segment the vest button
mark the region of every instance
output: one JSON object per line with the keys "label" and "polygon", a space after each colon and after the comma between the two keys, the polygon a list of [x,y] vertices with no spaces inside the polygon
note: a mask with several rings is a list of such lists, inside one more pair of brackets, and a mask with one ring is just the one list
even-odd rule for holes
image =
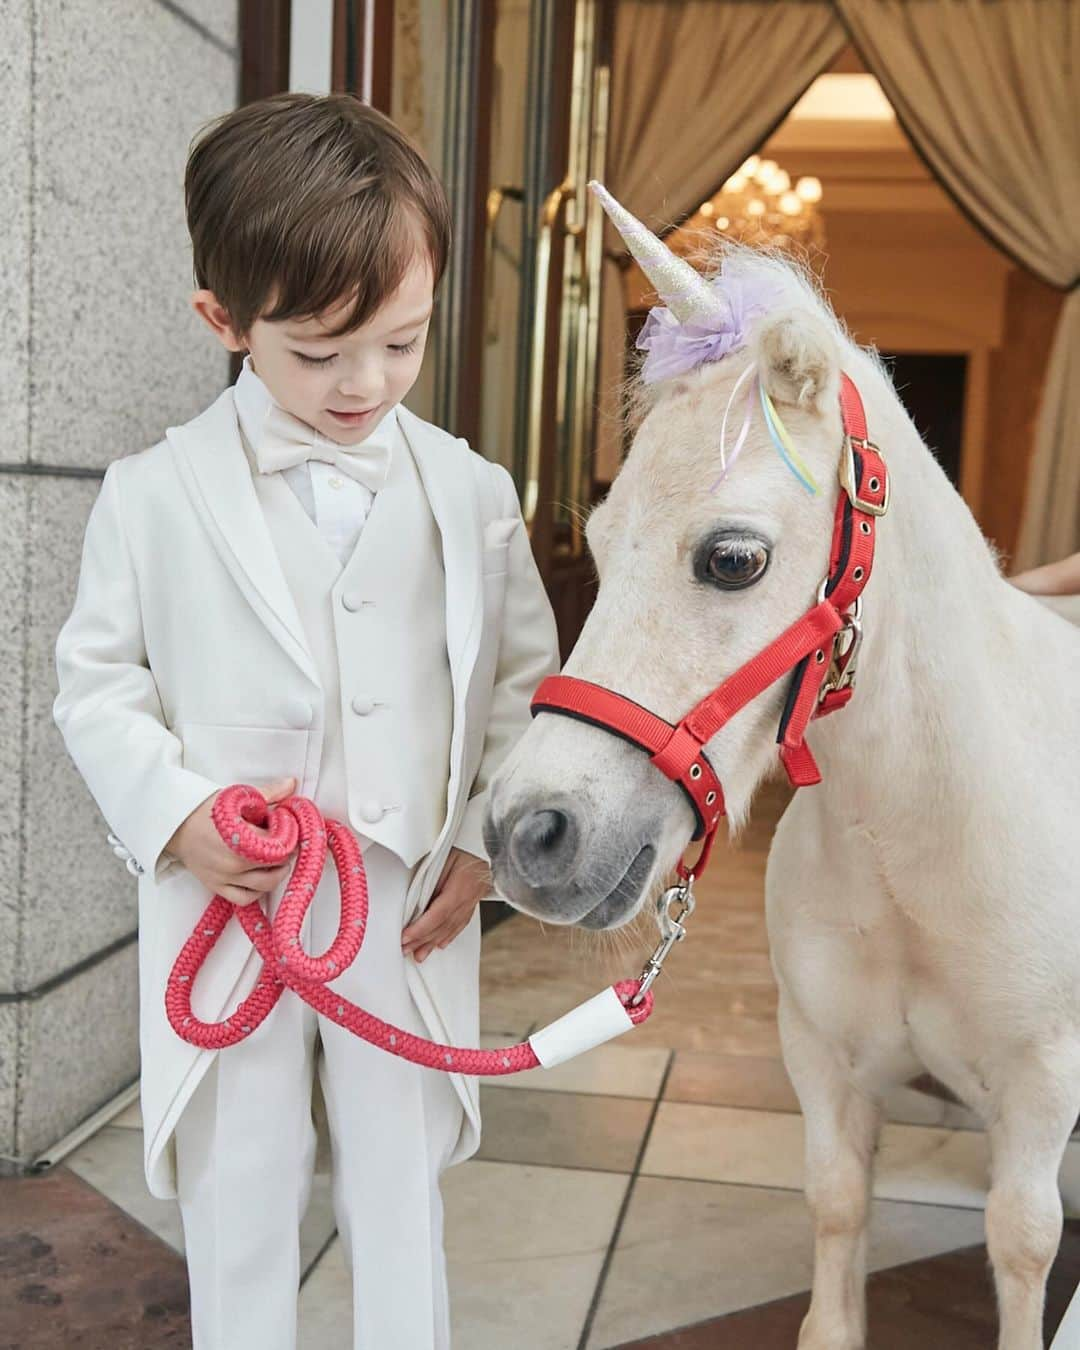
{"label": "vest button", "polygon": [[359,805],[359,814],[362,820],[369,823],[375,823],[379,821],[385,813],[384,809],[376,800],[370,799]]}
{"label": "vest button", "polygon": [[357,592],[347,592],[342,595],[342,603],[345,609],[351,612],[359,610],[363,602],[362,598]]}
{"label": "vest button", "polygon": [[354,712],[359,715],[366,715],[371,713],[374,707],[374,703],[372,699],[362,696],[357,696],[353,698],[351,705]]}
{"label": "vest button", "polygon": [[310,702],[301,698],[290,700],[287,708],[286,717],[290,727],[300,729],[307,729],[311,724],[313,716],[313,708]]}

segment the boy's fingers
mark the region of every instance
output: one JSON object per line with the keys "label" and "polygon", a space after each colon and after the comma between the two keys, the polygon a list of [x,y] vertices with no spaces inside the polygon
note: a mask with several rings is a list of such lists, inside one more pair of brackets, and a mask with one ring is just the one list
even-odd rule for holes
{"label": "boy's fingers", "polygon": [[452,893],[443,892],[430,901],[424,912],[403,931],[403,940],[414,945],[417,941],[426,940],[430,932],[445,922],[457,903]]}
{"label": "boy's fingers", "polygon": [[285,879],[291,871],[291,864],[280,867],[268,868],[254,868],[248,867],[238,873],[233,884],[244,889],[250,889],[261,893],[273,890],[281,880]]}
{"label": "boy's fingers", "polygon": [[453,922],[447,922],[423,944],[412,953],[417,960],[423,960],[432,950],[445,948],[464,928],[464,924]]}
{"label": "boy's fingers", "polygon": [[438,913],[431,915],[431,923],[424,923],[431,911],[426,911],[424,917],[404,931],[402,937],[402,947],[405,952],[425,944],[436,942],[445,937],[447,932],[455,933],[465,926],[460,917],[462,906],[459,904],[450,906]]}
{"label": "boy's fingers", "polygon": [[413,947],[429,938],[430,934],[439,924],[438,916],[431,918],[426,914],[402,932],[402,944],[403,948]]}
{"label": "boy's fingers", "polygon": [[260,892],[242,887],[231,885],[218,889],[217,893],[235,905],[243,906],[252,903],[260,898]]}
{"label": "boy's fingers", "polygon": [[462,927],[452,918],[430,934],[424,945],[430,948],[440,945]]}

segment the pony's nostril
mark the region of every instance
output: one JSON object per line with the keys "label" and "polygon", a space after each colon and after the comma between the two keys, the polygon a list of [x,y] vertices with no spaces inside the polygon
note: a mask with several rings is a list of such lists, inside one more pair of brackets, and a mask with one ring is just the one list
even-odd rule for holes
{"label": "pony's nostril", "polygon": [[561,810],[546,808],[525,814],[515,825],[510,838],[509,847],[512,862],[529,884],[534,886],[558,884],[568,877],[576,861],[579,833],[574,817]]}
{"label": "pony's nostril", "polygon": [[530,823],[530,828],[537,845],[544,848],[553,846],[567,831],[568,819],[563,812],[556,810],[545,810],[534,813]]}

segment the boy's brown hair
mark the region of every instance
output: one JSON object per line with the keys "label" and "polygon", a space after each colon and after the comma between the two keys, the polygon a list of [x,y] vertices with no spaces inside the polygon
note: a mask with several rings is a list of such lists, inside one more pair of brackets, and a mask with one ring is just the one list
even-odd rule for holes
{"label": "boy's brown hair", "polygon": [[351,298],[352,306],[336,333],[349,332],[363,325],[398,288],[420,244],[430,255],[436,288],[445,270],[450,246],[451,216],[443,188],[417,149],[388,118],[350,95],[286,93],[250,103],[216,120],[194,140],[185,175],[185,196],[196,286],[213,291],[239,335],[247,334],[257,317],[270,321],[314,317]]}

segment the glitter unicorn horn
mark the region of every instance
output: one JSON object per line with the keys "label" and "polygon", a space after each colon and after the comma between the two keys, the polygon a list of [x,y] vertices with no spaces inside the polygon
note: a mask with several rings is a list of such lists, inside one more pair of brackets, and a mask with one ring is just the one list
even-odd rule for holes
{"label": "glitter unicorn horn", "polygon": [[675,254],[655,235],[616,200],[600,182],[592,180],[589,185],[624,241],[630,253],[639,265],[663,302],[680,323],[695,323],[707,328],[722,324],[729,319],[728,306],[689,263]]}

